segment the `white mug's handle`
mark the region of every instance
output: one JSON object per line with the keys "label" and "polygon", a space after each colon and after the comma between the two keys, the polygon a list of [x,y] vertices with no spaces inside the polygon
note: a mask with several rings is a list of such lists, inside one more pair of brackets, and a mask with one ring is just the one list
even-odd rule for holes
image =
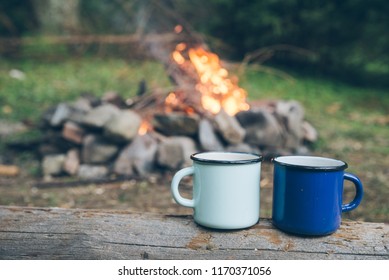
{"label": "white mug's handle", "polygon": [[194,173],[194,169],[193,166],[191,167],[187,167],[182,169],[175,174],[172,180],[171,187],[171,189],[172,195],[176,202],[181,205],[185,207],[195,208],[194,207],[194,200],[192,199],[187,199],[182,197],[179,192],[179,184],[181,180],[184,176],[192,175]]}

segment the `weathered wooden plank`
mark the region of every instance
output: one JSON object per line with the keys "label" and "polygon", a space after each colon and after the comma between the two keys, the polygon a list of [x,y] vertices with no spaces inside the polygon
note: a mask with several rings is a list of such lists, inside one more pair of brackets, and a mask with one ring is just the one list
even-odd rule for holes
{"label": "weathered wooden plank", "polygon": [[261,219],[259,223],[251,228],[237,231],[210,230],[196,225],[191,216],[170,216],[134,213],[121,211],[76,210],[44,208],[0,207],[0,259],[389,259],[389,224],[345,221],[336,233],[325,237],[298,237],[286,234],[274,228],[269,219]]}

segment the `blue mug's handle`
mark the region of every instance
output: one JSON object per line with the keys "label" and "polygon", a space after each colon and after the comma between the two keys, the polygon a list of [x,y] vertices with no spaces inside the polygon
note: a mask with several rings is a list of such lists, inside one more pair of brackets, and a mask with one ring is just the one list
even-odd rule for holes
{"label": "blue mug's handle", "polygon": [[354,198],[350,203],[342,205],[342,212],[348,212],[356,208],[360,203],[362,199],[363,195],[363,188],[361,180],[356,176],[350,173],[345,172],[344,175],[344,180],[346,180],[351,181],[354,185],[356,189],[356,194]]}

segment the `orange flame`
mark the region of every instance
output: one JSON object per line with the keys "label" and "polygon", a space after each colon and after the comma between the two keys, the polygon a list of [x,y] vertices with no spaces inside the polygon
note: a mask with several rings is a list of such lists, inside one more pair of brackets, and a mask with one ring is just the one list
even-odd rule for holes
{"label": "orange flame", "polygon": [[178,105],[179,103],[179,101],[175,93],[174,92],[170,92],[168,96],[167,96],[165,100],[165,104],[170,107],[170,106],[173,107]]}
{"label": "orange flame", "polygon": [[142,136],[143,135],[145,135],[150,129],[151,131],[152,126],[151,125],[148,121],[144,120],[143,120],[138,130],[138,134]]}
{"label": "orange flame", "polygon": [[183,103],[180,99],[175,92],[170,92],[166,98],[165,99],[165,112],[171,112],[174,110],[178,110],[186,112],[188,114],[192,114],[195,112],[193,108]]}
{"label": "orange flame", "polygon": [[168,112],[168,113],[173,111],[173,107],[174,108],[178,107],[180,102],[175,93],[171,91],[165,99],[165,111]]}
{"label": "orange flame", "polygon": [[[203,108],[215,114],[223,109],[230,115],[234,115],[240,111],[249,109],[249,105],[246,101],[247,94],[245,90],[241,88],[229,78],[229,74],[227,70],[221,66],[219,57],[215,54],[207,51],[200,47],[188,49],[188,54],[190,61],[194,67],[199,77],[200,82],[196,85],[196,89],[201,93],[201,103]],[[182,53],[186,48],[185,44],[182,43],[177,45],[175,50],[172,54],[173,59],[180,65],[184,64],[187,61]]]}

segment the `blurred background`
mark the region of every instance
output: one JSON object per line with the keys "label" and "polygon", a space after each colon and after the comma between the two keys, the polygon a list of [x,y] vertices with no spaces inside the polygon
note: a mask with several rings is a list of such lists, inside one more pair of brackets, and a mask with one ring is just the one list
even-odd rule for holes
{"label": "blurred background", "polygon": [[[194,32],[201,33],[213,50],[228,59],[241,60],[248,54],[265,47],[270,49],[266,56],[271,56],[271,62],[310,71],[312,70],[342,78],[356,84],[388,85],[388,79],[383,79],[388,73],[389,42],[387,28],[389,24],[388,13],[388,4],[384,0],[364,1],[312,1],[294,0],[285,2],[276,0],[254,1],[232,1],[214,0],[191,3],[184,1],[127,1],[123,0],[107,1],[94,1],[72,0],[66,2],[51,0],[17,0],[0,2],[0,34],[2,38],[22,38],[26,36],[109,34],[121,35],[171,32],[176,25],[180,24]],[[1,51],[3,55],[16,57],[26,53],[25,46],[10,49],[3,45]],[[97,50],[90,47],[89,52]],[[262,55],[261,59],[269,58]]]}
{"label": "blurred background", "polygon": [[[75,0],[2,0],[0,6],[0,160],[3,171],[0,175],[0,204],[36,206],[122,208],[140,211],[170,212],[185,211],[176,207],[169,197],[169,178],[134,179],[123,182],[90,183],[85,184],[59,176],[52,182],[42,184],[42,168],[39,155],[34,145],[42,136],[39,127],[43,112],[61,102],[72,101],[85,94],[102,97],[108,92],[114,92],[124,99],[136,96],[144,85],[146,92],[173,87],[163,59],[169,56],[169,47],[182,40],[204,45],[219,56],[226,66],[239,80],[239,85],[247,91],[249,100],[297,100],[304,108],[305,118],[317,129],[318,139],[309,145],[309,153],[338,158],[348,162],[350,171],[361,177],[366,189],[364,201],[359,208],[345,216],[354,219],[389,222],[389,32],[389,2],[384,0],[346,0],[342,1],[266,0],[257,1],[213,0],[186,1],[172,0],[105,0],[97,1]],[[272,168],[270,163],[264,166],[262,209],[263,216],[271,216]],[[352,186],[346,185],[349,190],[345,197],[352,197]]]}

